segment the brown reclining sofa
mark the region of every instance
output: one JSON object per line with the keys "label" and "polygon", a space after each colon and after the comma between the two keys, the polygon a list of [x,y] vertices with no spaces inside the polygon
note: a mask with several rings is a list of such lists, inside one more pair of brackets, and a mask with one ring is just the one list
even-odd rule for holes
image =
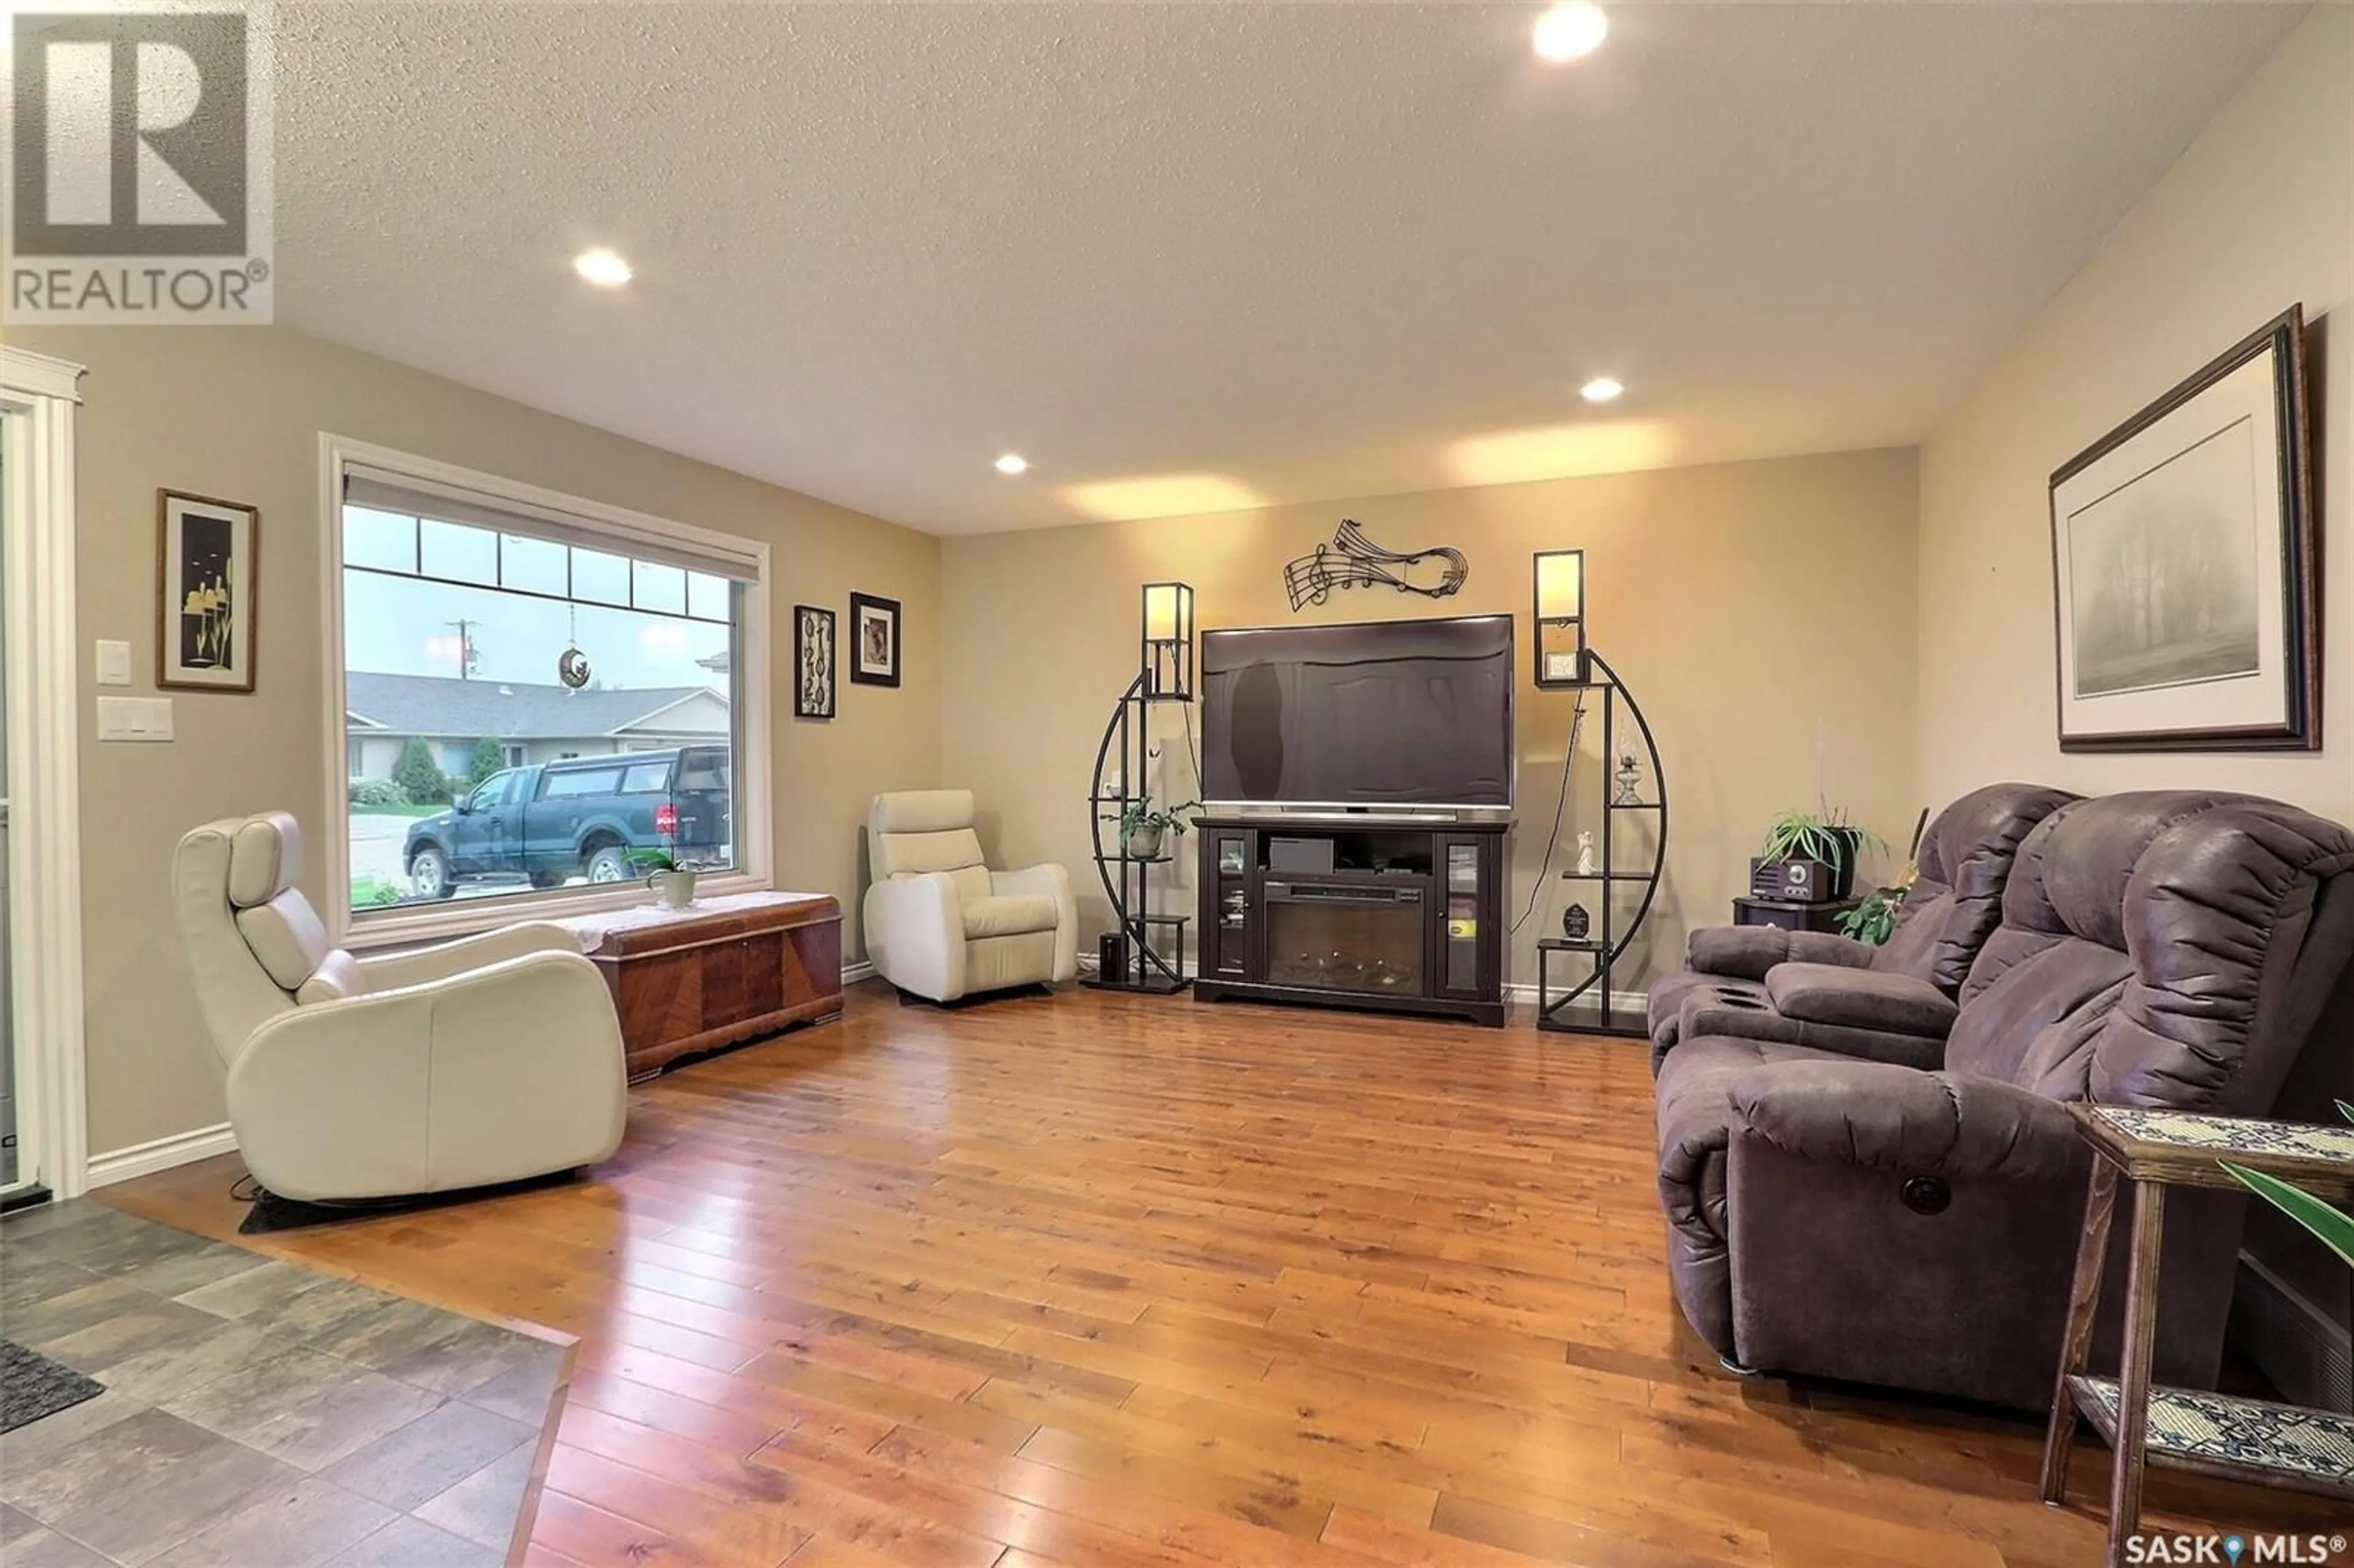
{"label": "brown reclining sofa", "polygon": [[[2000,912],[1963,985],[1940,1071],[1854,1058],[1796,1044],[1719,1034],[1682,1037],[1660,1064],[1657,1139],[1673,1286],[1688,1321],[1730,1366],[1876,1383],[2034,1408],[2050,1400],[2084,1210],[2090,1160],[2064,1107],[2084,1101],[2263,1118],[2306,1049],[2346,1051],[2314,1030],[2326,1007],[2339,1017],[2354,932],[2354,832],[2277,801],[2213,792],[2158,791],[2078,800],[2050,813],[2022,842]],[[2168,1193],[2154,1374],[2164,1383],[2213,1386],[2246,1202],[2227,1192],[2182,1190]],[[2124,1268],[2110,1267],[2104,1335],[2112,1341]]]}

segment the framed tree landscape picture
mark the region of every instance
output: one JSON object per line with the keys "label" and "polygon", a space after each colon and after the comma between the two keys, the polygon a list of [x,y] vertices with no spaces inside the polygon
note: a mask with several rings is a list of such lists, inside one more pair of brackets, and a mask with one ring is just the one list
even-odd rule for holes
{"label": "framed tree landscape picture", "polygon": [[836,716],[836,617],[830,609],[798,604],[794,608],[795,716],[829,720]]}
{"label": "framed tree landscape picture", "polygon": [[2054,562],[2059,737],[2062,751],[2190,751],[2320,747],[2319,589],[2310,475],[2301,306],[2290,308],[2053,474],[2050,490]]}
{"label": "framed tree landscape picture", "polygon": [[851,680],[854,683],[895,687],[901,685],[901,606],[899,601],[854,592],[850,600],[852,652]]}
{"label": "framed tree landscape picture", "polygon": [[159,492],[159,587],[156,684],[163,688],[250,693],[255,690],[255,589],[258,561],[258,512],[252,506],[166,490]]}

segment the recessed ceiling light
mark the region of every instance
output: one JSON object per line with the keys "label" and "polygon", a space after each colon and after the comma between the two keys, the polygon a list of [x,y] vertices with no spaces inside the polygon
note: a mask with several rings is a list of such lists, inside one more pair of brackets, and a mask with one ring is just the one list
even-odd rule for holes
{"label": "recessed ceiling light", "polygon": [[1580,390],[1582,397],[1588,402],[1606,403],[1618,398],[1625,391],[1624,385],[1615,378],[1604,376],[1588,381]]}
{"label": "recessed ceiling light", "polygon": [[1024,473],[1030,465],[1023,457],[1013,453],[1006,453],[995,459],[994,467],[1000,473],[1011,476]]}
{"label": "recessed ceiling light", "polygon": [[1608,33],[1608,21],[1600,6],[1588,0],[1569,0],[1548,10],[1536,22],[1532,43],[1537,56],[1552,63],[1564,63],[1584,58],[1600,46]]}
{"label": "recessed ceiling light", "polygon": [[582,252],[574,261],[575,270],[581,278],[594,285],[606,288],[618,288],[629,282],[632,276],[632,269],[620,256],[610,249],[599,248]]}

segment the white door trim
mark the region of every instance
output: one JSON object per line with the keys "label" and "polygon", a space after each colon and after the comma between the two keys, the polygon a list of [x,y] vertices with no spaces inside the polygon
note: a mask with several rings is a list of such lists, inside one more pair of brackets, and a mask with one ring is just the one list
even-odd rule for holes
{"label": "white door trim", "polygon": [[8,886],[14,1036],[17,1049],[20,1174],[30,1174],[60,1199],[80,1195],[87,1187],[88,1167],[78,773],[79,709],[76,613],[76,417],[83,366],[19,349],[0,347],[0,436],[6,443],[0,471],[6,487],[6,681],[11,872]]}

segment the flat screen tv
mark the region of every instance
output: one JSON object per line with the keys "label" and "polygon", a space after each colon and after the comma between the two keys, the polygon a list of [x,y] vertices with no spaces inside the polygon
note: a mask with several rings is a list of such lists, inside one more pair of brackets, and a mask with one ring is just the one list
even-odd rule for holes
{"label": "flat screen tv", "polygon": [[1201,639],[1203,798],[1211,804],[1337,808],[1509,809],[1512,800],[1513,623],[1508,614],[1378,622],[1204,630]]}

